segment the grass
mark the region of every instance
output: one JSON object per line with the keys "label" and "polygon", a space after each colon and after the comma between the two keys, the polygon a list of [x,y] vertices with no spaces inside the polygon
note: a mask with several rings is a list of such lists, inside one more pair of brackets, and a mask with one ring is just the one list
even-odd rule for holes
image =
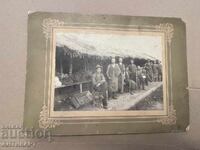
{"label": "grass", "polygon": [[158,110],[163,109],[163,87],[158,88],[156,91],[155,91],[143,99],[134,106],[131,108],[129,109],[132,110]]}

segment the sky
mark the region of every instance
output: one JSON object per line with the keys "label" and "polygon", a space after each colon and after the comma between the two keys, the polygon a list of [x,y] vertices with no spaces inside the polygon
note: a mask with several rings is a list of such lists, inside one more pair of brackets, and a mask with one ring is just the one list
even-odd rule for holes
{"label": "sky", "polygon": [[133,53],[142,54],[140,55],[146,54],[156,58],[160,60],[162,59],[162,37],[157,35],[158,36],[140,34],[135,35],[131,34],[123,34],[123,35],[106,33],[102,34],[103,33],[97,33],[77,32],[57,32],[56,35],[57,41],[55,42],[64,44],[68,45],[65,42],[67,38],[75,39],[82,42],[83,43],[94,46],[98,49],[119,49],[123,51],[123,53],[127,53],[129,54]]}

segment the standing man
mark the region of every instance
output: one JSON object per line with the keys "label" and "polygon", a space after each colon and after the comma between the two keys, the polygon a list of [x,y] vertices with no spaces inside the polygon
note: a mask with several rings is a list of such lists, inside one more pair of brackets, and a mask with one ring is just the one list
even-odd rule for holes
{"label": "standing man", "polygon": [[125,71],[125,82],[128,86],[128,90],[132,96],[134,94],[134,90],[136,90],[137,86],[135,82],[136,81],[131,80],[129,74],[129,68],[127,67]]}
{"label": "standing man", "polygon": [[162,81],[162,66],[161,61],[158,61],[158,80],[161,81]]}
{"label": "standing man", "polygon": [[109,86],[109,93],[110,97],[113,97],[111,98],[117,99],[117,95],[116,94],[118,90],[118,79],[121,72],[119,67],[118,64],[115,63],[115,59],[114,56],[111,60],[111,64],[109,66],[108,64],[107,72],[106,72],[109,82],[108,80]]}
{"label": "standing man", "polygon": [[149,59],[145,65],[146,72],[147,74],[147,78],[149,82],[152,82],[153,80],[153,72],[150,60]]}
{"label": "standing man", "polygon": [[157,60],[155,60],[153,66],[153,70],[154,82],[158,81],[158,67]]}
{"label": "standing man", "polygon": [[131,62],[128,67],[129,69],[129,71],[130,79],[136,82],[136,78],[137,68],[135,64],[134,65],[134,60],[131,60]]}
{"label": "standing man", "polygon": [[124,92],[124,86],[125,72],[125,65],[121,62],[123,62],[123,60],[120,56],[119,61],[119,65],[118,63],[121,72],[119,76],[119,84],[118,82],[119,86],[119,92],[122,93]]}
{"label": "standing man", "polygon": [[107,83],[104,76],[102,72],[102,67],[99,65],[96,66],[96,71],[93,75],[92,77],[93,89],[98,92],[100,93],[103,106],[104,109],[107,109],[107,104],[108,94],[107,87]]}
{"label": "standing man", "polygon": [[142,67],[142,76],[144,80],[144,82],[146,85],[147,87],[148,85],[148,80],[149,82],[148,77],[148,75],[146,70],[145,67]]}
{"label": "standing man", "polygon": [[137,83],[136,81],[138,89],[140,90],[142,88],[143,91],[144,89],[145,79],[146,77],[144,73],[143,75],[143,69],[142,71],[143,67],[142,69],[139,65],[137,68]]}

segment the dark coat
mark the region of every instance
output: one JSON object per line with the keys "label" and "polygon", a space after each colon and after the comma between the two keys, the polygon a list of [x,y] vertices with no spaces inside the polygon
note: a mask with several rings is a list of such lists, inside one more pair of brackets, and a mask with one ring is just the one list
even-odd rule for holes
{"label": "dark coat", "polygon": [[118,64],[121,72],[119,76],[119,84],[118,82],[119,90],[122,94],[124,90],[124,85],[125,71],[125,65],[123,64]]}
{"label": "dark coat", "polygon": [[130,79],[136,82],[136,76],[137,68],[135,64],[131,64],[128,66],[129,70]]}

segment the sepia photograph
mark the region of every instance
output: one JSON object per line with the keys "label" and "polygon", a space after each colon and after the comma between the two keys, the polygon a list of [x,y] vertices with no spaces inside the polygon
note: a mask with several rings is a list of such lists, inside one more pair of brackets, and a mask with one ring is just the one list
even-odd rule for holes
{"label": "sepia photograph", "polygon": [[186,34],[185,23],[179,18],[147,17],[124,16],[118,15],[91,15],[60,13],[42,13],[38,12],[31,15],[29,22],[28,52],[26,90],[26,99],[24,115],[24,122],[25,126],[34,126],[35,128],[50,129],[53,131],[53,135],[89,135],[112,134],[147,133],[162,132],[185,131],[189,123],[187,79],[186,54]]}
{"label": "sepia photograph", "polygon": [[102,30],[80,29],[73,29],[69,30],[58,30],[54,32],[55,48],[55,66],[54,89],[54,111],[139,111],[162,110],[164,109],[163,86],[163,58],[164,54],[163,35],[150,32],[133,31],[123,30]]}

